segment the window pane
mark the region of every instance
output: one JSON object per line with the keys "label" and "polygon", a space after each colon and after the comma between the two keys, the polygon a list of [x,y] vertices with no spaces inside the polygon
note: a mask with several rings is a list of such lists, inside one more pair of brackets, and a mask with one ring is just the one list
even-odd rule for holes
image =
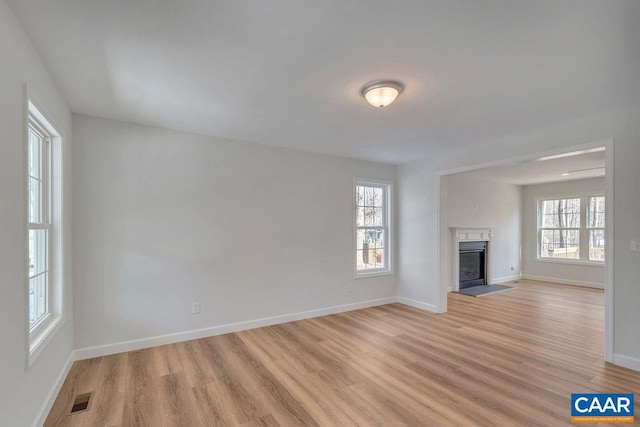
{"label": "window pane", "polygon": [[540,257],[546,258],[551,256],[549,251],[553,249],[553,240],[554,242],[553,234],[553,230],[542,230],[540,237]]}
{"label": "window pane", "polygon": [[47,230],[29,230],[29,276],[31,277],[37,274],[47,271]]}
{"label": "window pane", "polygon": [[29,231],[29,246],[28,250],[29,254],[29,312],[30,324],[32,325],[40,320],[47,312],[48,266],[48,248],[47,244],[48,236],[48,230],[35,230],[33,229]]}
{"label": "window pane", "polygon": [[378,226],[382,226],[384,225],[383,218],[383,208],[381,208],[377,207],[373,209],[373,225]]}
{"label": "window pane", "polygon": [[375,251],[374,254],[375,268],[385,268],[384,251],[385,244],[384,239],[384,234],[382,230],[376,230],[376,238],[373,242]]}
{"label": "window pane", "polygon": [[565,233],[566,251],[566,258],[571,259],[580,259],[580,230],[568,230],[562,232]]}
{"label": "window pane", "polygon": [[39,180],[29,177],[29,222],[36,223],[41,222],[41,190],[42,184]]}
{"label": "window pane", "polygon": [[596,261],[604,261],[605,251],[605,245],[604,230],[589,230],[589,260]]}
{"label": "window pane", "polygon": [[605,199],[602,195],[597,197],[590,197],[589,202],[587,216],[587,228],[605,228]]}
{"label": "window pane", "polygon": [[32,129],[29,129],[28,144],[28,173],[29,207],[28,211],[29,215],[29,222],[37,223],[42,221],[42,186],[42,160],[41,156],[43,143],[42,138],[35,133]]}
{"label": "window pane", "polygon": [[542,216],[541,227],[546,228],[557,228],[558,226],[557,216],[552,214],[543,214]]}
{"label": "window pane", "polygon": [[550,200],[546,200],[542,202],[541,214],[542,216],[541,226],[544,228],[553,228],[558,227],[557,214],[557,205],[558,201]]}
{"label": "window pane", "polygon": [[36,311],[35,284],[35,278],[31,278],[29,281],[29,318],[30,326],[34,324],[36,320],[36,314],[35,316]]}
{"label": "window pane", "polygon": [[364,238],[365,230],[363,229],[358,229],[356,233],[356,249],[358,250],[362,250],[363,248]]}
{"label": "window pane", "polygon": [[375,186],[374,191],[374,201],[373,205],[376,207],[382,207],[384,203],[383,196],[383,189]]}
{"label": "window pane", "polygon": [[41,319],[46,313],[46,301],[47,297],[46,286],[47,275],[48,274],[44,273],[37,276],[31,280],[35,280],[35,288],[36,296],[35,294],[36,302],[36,308],[35,312],[36,316],[36,321]]}
{"label": "window pane", "polygon": [[377,229],[357,229],[356,256],[357,266],[358,270],[363,270],[381,268],[385,267],[384,262],[384,234],[383,230]]}
{"label": "window pane", "polygon": [[371,207],[365,207],[364,210],[364,225],[366,226],[370,226],[374,225],[374,209]]}
{"label": "window pane", "polygon": [[31,326],[44,317],[47,313],[47,273],[43,273],[29,279],[29,289],[30,293],[29,298],[30,305],[29,309],[30,321]]}
{"label": "window pane", "polygon": [[34,131],[30,129],[29,133],[28,150],[28,171],[29,175],[37,179],[41,179],[41,148],[42,140]]}
{"label": "window pane", "polygon": [[373,206],[374,204],[374,188],[370,187],[364,187],[364,202],[365,206]]}
{"label": "window pane", "polygon": [[572,199],[546,200],[542,202],[541,211],[541,228],[580,228],[580,198],[574,198]]}
{"label": "window pane", "polygon": [[362,207],[357,207],[356,210],[356,224],[357,226],[361,226],[365,225],[364,222],[364,208]]}
{"label": "window pane", "polygon": [[356,186],[356,206],[363,206],[364,204],[364,187],[360,186]]}
{"label": "window pane", "polygon": [[541,235],[540,257],[568,259],[580,259],[580,254],[579,249],[580,245],[579,236],[579,230],[542,230]]}

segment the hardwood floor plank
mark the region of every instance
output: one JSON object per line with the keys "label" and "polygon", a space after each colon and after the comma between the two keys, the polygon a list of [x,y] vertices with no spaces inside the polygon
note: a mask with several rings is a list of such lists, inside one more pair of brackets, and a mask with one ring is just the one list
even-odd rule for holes
{"label": "hardwood floor plank", "polygon": [[167,374],[160,377],[157,389],[158,407],[160,410],[160,423],[164,426],[188,426],[197,425],[197,417],[196,402],[187,384],[186,375],[182,372]]}
{"label": "hardwood floor plank", "polygon": [[281,426],[281,425],[272,414],[267,414],[267,415],[260,417],[242,425],[248,427],[277,427]]}
{"label": "hardwood floor plank", "polygon": [[98,426],[118,426],[122,424],[124,408],[124,393],[127,380],[130,374],[130,366],[128,362],[130,353],[122,353],[103,357],[97,381],[97,388],[94,393],[92,406],[90,410],[86,412],[87,416],[83,425]]}
{"label": "hardwood floor plank", "polygon": [[156,368],[159,375],[162,376],[184,371],[180,358],[177,345],[165,345],[153,348],[155,359]]}
{"label": "hardwood floor plank", "polygon": [[145,350],[136,351],[129,353],[129,361],[130,369],[125,389],[123,414],[122,423],[123,426],[146,426],[151,427],[160,424],[159,416],[158,400],[156,397],[156,391],[158,384],[156,373],[155,359],[153,349],[143,349]]}
{"label": "hardwood floor plank", "polygon": [[231,409],[233,405],[229,395],[219,383],[211,383],[192,388],[194,398],[197,403],[197,407],[199,423],[197,424],[202,426],[233,425],[235,422],[234,411]]}
{"label": "hardwood floor plank", "polygon": [[350,387],[351,391],[362,399],[366,400],[380,412],[384,413],[396,423],[407,426],[432,425],[455,425],[462,426],[465,424],[457,423],[450,418],[446,419],[426,406],[400,395],[394,393],[390,393],[369,381],[365,381],[354,385]]}
{"label": "hardwood floor plank", "polygon": [[181,365],[186,377],[189,387],[195,387],[200,385],[209,383],[215,380],[215,373],[210,364],[205,362],[206,356],[199,341],[195,340],[176,344]]}
{"label": "hardwood floor plank", "polygon": [[272,374],[291,394],[296,400],[300,402],[305,411],[310,415],[312,419],[320,425],[355,425],[355,422],[348,417],[335,403],[334,399],[327,399],[325,395],[319,393],[317,388],[313,387],[307,376],[290,375],[287,371],[287,364],[276,361],[267,367]]}
{"label": "hardwood floor plank", "polygon": [[335,384],[332,378],[328,378],[319,372],[306,375],[303,380],[306,388],[315,395],[318,400],[329,400],[346,417],[340,421],[345,425],[354,425],[363,426],[382,425],[383,419],[377,418],[375,413],[368,411],[362,410],[363,406],[356,399],[348,387],[343,387]]}
{"label": "hardwood floor plank", "polygon": [[[224,398],[225,403],[233,414],[233,418],[237,424],[241,424],[264,415],[268,413],[257,398],[253,396],[239,377],[243,375],[232,363],[227,360],[224,349],[225,343],[221,336],[202,339],[203,349],[209,354],[206,359],[216,373],[216,378],[218,381],[216,384],[220,391],[220,395]],[[246,375],[253,375],[249,371]]]}
{"label": "hardwood floor plank", "polygon": [[[312,426],[317,424],[310,416],[304,408],[278,380],[274,376],[269,370],[265,368],[258,358],[253,355],[238,336],[231,334],[220,337],[226,341],[226,349],[235,356],[236,369],[238,373],[249,373],[251,374],[242,376],[245,383],[250,385],[251,389],[258,400],[266,407],[277,409],[279,411],[269,411],[277,419],[279,415],[283,415],[292,420],[298,425],[305,425]],[[233,358],[229,354],[228,358]]]}

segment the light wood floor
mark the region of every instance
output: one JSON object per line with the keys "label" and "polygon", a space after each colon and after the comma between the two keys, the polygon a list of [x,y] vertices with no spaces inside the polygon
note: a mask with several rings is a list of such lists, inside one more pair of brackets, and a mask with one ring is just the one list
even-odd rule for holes
{"label": "light wood floor", "polygon": [[[348,425],[471,426],[570,425],[570,394],[578,392],[634,392],[640,399],[640,373],[603,363],[603,293],[599,290],[521,281],[516,290],[481,298],[449,294],[449,314],[437,315],[398,304],[394,304],[127,353],[75,362],[47,420],[46,426],[198,426],[227,425],[267,426],[274,425]],[[67,416],[74,395],[94,391],[94,400],[89,411]]]}

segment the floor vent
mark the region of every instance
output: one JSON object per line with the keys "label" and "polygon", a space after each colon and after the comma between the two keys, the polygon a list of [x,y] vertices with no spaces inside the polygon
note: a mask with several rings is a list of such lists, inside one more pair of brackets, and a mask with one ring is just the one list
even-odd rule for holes
{"label": "floor vent", "polygon": [[71,408],[70,413],[75,413],[82,412],[86,411],[90,409],[90,405],[93,392],[89,393],[77,395],[75,399]]}

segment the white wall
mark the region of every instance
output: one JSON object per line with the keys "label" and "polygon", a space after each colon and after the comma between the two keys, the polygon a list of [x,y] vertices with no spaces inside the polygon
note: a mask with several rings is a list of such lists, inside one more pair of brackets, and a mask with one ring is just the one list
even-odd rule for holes
{"label": "white wall", "polygon": [[[396,167],[196,135],[100,119],[74,115],[74,237],[76,348],[84,348],[262,318],[387,297],[396,296],[395,276],[353,279],[353,177],[395,181]],[[191,315],[191,303],[199,300],[203,312]]]}
{"label": "white wall", "polygon": [[26,368],[28,349],[27,335],[26,254],[26,196],[24,177],[26,163],[24,146],[25,124],[23,82],[28,83],[30,94],[48,118],[63,135],[65,144],[64,159],[66,165],[64,202],[65,218],[64,250],[66,255],[71,254],[71,202],[70,181],[71,115],[63,99],[5,0],[0,0],[0,86],[0,200],[0,340],[0,426],[28,426],[35,422],[65,367],[73,348],[73,329],[71,263],[70,255],[64,258],[64,324],[30,368]]}
{"label": "white wall", "polygon": [[460,172],[475,165],[489,166],[500,161],[521,158],[538,153],[557,150],[608,139],[614,138],[614,170],[606,173],[614,173],[614,255],[613,259],[614,327],[614,352],[640,366],[640,342],[638,338],[636,325],[640,324],[640,287],[637,282],[640,275],[640,254],[631,252],[629,242],[630,238],[640,238],[640,198],[635,197],[640,181],[640,169],[636,166],[640,155],[640,110],[630,109],[600,115],[490,142],[478,143],[463,150],[449,153],[430,160],[403,165],[398,168],[399,236],[398,290],[399,296],[418,300],[427,306],[446,307],[446,296],[439,293],[438,273],[445,275],[446,266],[438,266],[436,248],[420,243],[433,239],[437,232],[446,233],[438,227],[439,205],[438,181],[440,172]]}
{"label": "white wall", "polygon": [[541,261],[537,259],[537,198],[562,197],[572,195],[604,194],[605,190],[604,177],[591,179],[568,181],[564,182],[523,186],[523,275],[528,278],[574,284],[579,284],[596,287],[604,287],[605,277],[605,270],[603,265],[568,264],[549,261]]}
{"label": "white wall", "polygon": [[[446,191],[446,219],[448,228],[481,227],[487,227],[492,228],[492,237],[489,244],[490,256],[489,270],[493,283],[497,283],[512,279],[520,275],[521,267],[520,255],[521,245],[521,199],[522,191],[521,186],[482,179],[466,174],[455,174],[442,177],[441,185],[442,191]],[[450,232],[447,239],[448,243],[447,254],[452,254],[452,236]]]}

